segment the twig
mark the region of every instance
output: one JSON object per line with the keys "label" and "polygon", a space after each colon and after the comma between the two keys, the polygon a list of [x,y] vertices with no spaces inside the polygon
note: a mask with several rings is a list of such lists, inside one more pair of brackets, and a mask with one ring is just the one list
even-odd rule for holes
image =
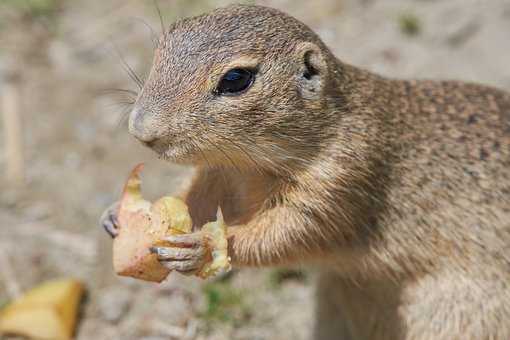
{"label": "twig", "polygon": [[158,333],[161,333],[162,335],[171,337],[179,339],[183,339],[186,334],[186,329],[159,321],[155,321],[151,322],[151,329]]}
{"label": "twig", "polygon": [[3,90],[2,111],[4,124],[4,128],[6,157],[6,178],[9,183],[19,185],[23,183],[24,179],[24,167],[23,146],[22,135],[21,104],[21,90],[19,78],[17,74],[14,73],[7,77]]}
{"label": "twig", "polygon": [[196,319],[192,319],[188,321],[187,328],[184,336],[183,339],[190,340],[195,339],[197,334],[198,325],[198,321]]}
{"label": "twig", "polygon": [[8,295],[11,300],[14,300],[21,296],[21,291],[20,286],[16,279],[16,277],[10,262],[8,254],[7,248],[0,244],[0,274],[5,286]]}

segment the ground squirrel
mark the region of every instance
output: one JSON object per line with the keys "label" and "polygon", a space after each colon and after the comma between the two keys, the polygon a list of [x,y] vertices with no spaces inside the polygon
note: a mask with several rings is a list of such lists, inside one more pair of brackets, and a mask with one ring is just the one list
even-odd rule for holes
{"label": "ground squirrel", "polygon": [[[453,81],[413,81],[388,79],[339,61],[310,28],[286,14],[266,7],[235,5],[174,23],[162,36],[155,53],[153,67],[130,115],[130,132],[166,160],[197,165],[197,174],[185,198],[197,227],[214,218],[218,206],[222,207],[229,226],[229,249],[234,265],[247,266],[311,263],[322,269],[318,290],[317,319],[313,337],[320,340],[339,339],[510,339],[510,139],[510,93],[490,87]],[[197,270],[205,251],[199,233],[173,238],[178,246],[161,252],[160,261],[170,268],[185,272]],[[102,225],[115,234],[115,217],[107,213]]]}

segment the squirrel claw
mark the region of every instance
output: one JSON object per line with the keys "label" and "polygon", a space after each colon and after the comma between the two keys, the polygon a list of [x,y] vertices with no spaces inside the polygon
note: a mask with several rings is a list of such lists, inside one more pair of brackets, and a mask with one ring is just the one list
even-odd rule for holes
{"label": "squirrel claw", "polygon": [[100,224],[105,231],[113,238],[115,238],[118,234],[118,220],[117,216],[118,206],[118,201],[104,211],[100,219]]}
{"label": "squirrel claw", "polygon": [[195,248],[184,248],[162,247],[151,247],[150,252],[156,254],[160,263],[169,270],[174,270],[186,275],[192,275],[196,273],[201,269],[205,262],[204,259],[206,252],[203,247]]}

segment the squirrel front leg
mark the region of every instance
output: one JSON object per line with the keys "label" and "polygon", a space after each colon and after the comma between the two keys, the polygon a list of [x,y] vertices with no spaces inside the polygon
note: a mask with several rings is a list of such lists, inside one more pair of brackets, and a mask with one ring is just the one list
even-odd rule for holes
{"label": "squirrel front leg", "polygon": [[182,195],[180,195],[185,202],[192,218],[194,230],[199,228],[206,223],[215,219],[217,208],[221,201],[225,191],[224,186],[219,183],[219,178],[218,174],[212,173],[204,169],[200,169],[195,176],[191,185]]}
{"label": "squirrel front leg", "polygon": [[181,196],[187,205],[193,221],[195,231],[208,222],[215,221],[218,207],[220,206],[227,222],[238,218],[239,210],[239,201],[235,199],[236,195],[235,191],[232,187],[232,183],[228,179],[229,173],[220,170],[208,169],[199,169],[192,183],[186,192]]}
{"label": "squirrel front leg", "polygon": [[[228,227],[229,255],[234,265],[241,266],[254,266],[277,265],[293,263],[305,258],[309,259],[322,253],[331,245],[324,229],[319,228],[322,224],[314,219],[313,214],[310,214],[310,207],[302,207],[288,203],[260,210],[245,224],[235,224]],[[215,220],[218,206],[222,208],[226,222],[238,220],[236,200],[232,199],[234,192],[219,173],[199,173],[189,190],[185,199],[196,227],[200,227],[207,222]],[[176,256],[175,252],[168,252],[162,249],[160,259],[164,263],[168,264],[170,269],[175,269],[174,261],[188,260],[192,257],[197,258],[204,255],[203,249],[205,245],[203,236],[199,231],[195,233],[168,237],[169,241],[178,248],[189,249],[196,249],[194,256],[191,251],[184,251]],[[199,261],[195,260],[193,264],[195,268]]]}
{"label": "squirrel front leg", "polygon": [[[228,227],[228,253],[234,266],[264,266],[289,264],[297,262],[301,259],[310,258],[319,254],[322,248],[319,234],[313,235],[315,231],[312,221],[294,208],[281,206],[260,213],[246,224]],[[161,249],[160,261],[171,269],[178,269],[179,261],[188,260],[193,256],[191,251],[186,249],[194,249],[196,254],[201,254],[205,262],[206,256],[202,251],[206,245],[202,234],[198,232],[190,234],[170,236],[165,238],[177,247],[183,249],[186,254],[179,258],[173,253],[167,256],[165,250]],[[192,269],[197,269],[200,261],[196,260],[188,264],[193,265]],[[188,270],[179,270],[183,272],[190,271],[189,267]],[[310,242],[311,238],[318,242]]]}
{"label": "squirrel front leg", "polygon": [[234,265],[243,266],[257,266],[280,265],[294,263],[302,259],[312,257],[319,254],[322,248],[320,244],[326,242],[316,228],[317,224],[312,221],[313,217],[306,216],[301,210],[295,207],[282,205],[274,207],[259,213],[245,225],[233,226],[228,228],[229,255]]}

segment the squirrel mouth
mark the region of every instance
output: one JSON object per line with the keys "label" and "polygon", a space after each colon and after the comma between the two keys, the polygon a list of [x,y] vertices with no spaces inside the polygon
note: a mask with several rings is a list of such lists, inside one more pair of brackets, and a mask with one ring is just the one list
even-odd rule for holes
{"label": "squirrel mouth", "polygon": [[144,145],[150,148],[158,154],[164,154],[169,147],[169,146],[167,142],[160,139],[158,139],[151,141],[147,142],[143,142]]}
{"label": "squirrel mouth", "polygon": [[153,150],[158,156],[161,159],[177,162],[181,161],[189,157],[187,157],[190,152],[189,148],[186,142],[181,140],[173,140],[171,141],[160,139],[154,141],[143,143],[147,146]]}

